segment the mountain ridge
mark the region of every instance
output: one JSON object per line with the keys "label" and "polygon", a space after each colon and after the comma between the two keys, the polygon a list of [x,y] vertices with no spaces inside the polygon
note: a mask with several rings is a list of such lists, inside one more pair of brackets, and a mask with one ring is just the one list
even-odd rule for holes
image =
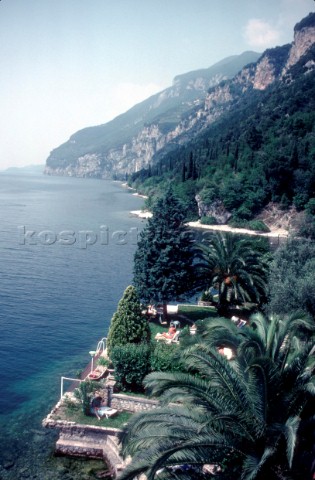
{"label": "mountain ridge", "polygon": [[[227,57],[206,69],[202,69],[178,75],[174,78],[173,85],[135,105],[126,112],[121,114],[105,124],[97,126],[87,127],[73,134],[68,141],[53,150],[47,160],[45,173],[54,174],[87,177],[96,177],[109,178],[113,175],[129,173],[147,165],[155,151],[163,147],[168,140],[161,138],[180,122],[182,115],[198,104],[202,103],[207,94],[208,88],[231,76],[237,72],[240,66],[248,63],[259,57],[259,53],[249,51],[238,55]],[[143,142],[146,136],[150,141],[143,147]],[[139,152],[134,145],[141,144]],[[141,156],[141,150],[145,150],[145,155]]]}
{"label": "mountain ridge", "polygon": [[[232,62],[233,57],[227,57],[208,69],[203,69],[176,76],[172,86],[153,96],[104,125],[84,129],[71,136],[69,141],[53,151],[47,160],[45,173],[86,177],[110,178],[111,177],[121,178],[153,165],[165,154],[190,141],[192,137],[217,121],[242,102],[247,94],[256,91],[264,91],[276,82],[289,83],[294,79],[290,73],[311,48],[315,41],[315,14],[311,13],[294,27],[294,41],[290,44],[269,49],[261,54],[252,53],[258,57],[256,61],[246,62],[245,66],[229,78],[223,78],[215,73],[221,64]],[[200,72],[207,72],[211,69],[213,85],[203,77],[199,76]],[[311,71],[315,66],[312,58],[305,62],[304,68]],[[96,149],[93,143],[97,143]]]}

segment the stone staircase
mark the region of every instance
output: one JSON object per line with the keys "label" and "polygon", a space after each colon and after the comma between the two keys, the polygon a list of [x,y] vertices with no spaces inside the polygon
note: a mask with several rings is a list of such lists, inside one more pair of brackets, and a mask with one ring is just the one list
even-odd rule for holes
{"label": "stone staircase", "polygon": [[100,427],[95,427],[91,429],[90,425],[87,429],[83,426],[77,426],[73,428],[64,428],[61,430],[59,438],[56,444],[56,453],[62,455],[81,457],[85,457],[97,459],[103,459],[108,466],[112,478],[116,478],[119,472],[122,471],[125,466],[123,459],[119,456],[119,450],[118,439],[116,433],[112,434]]}

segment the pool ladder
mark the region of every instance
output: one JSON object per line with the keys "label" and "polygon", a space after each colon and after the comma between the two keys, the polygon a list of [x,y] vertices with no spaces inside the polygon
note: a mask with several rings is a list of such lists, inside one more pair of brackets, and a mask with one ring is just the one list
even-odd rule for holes
{"label": "pool ladder", "polygon": [[99,352],[104,352],[106,349],[107,337],[104,337],[98,342],[96,350],[97,354]]}

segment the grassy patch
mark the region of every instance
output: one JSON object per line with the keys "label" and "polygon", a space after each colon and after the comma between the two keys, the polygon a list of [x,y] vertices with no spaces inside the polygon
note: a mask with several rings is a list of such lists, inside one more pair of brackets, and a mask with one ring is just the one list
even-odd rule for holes
{"label": "grassy patch", "polygon": [[121,394],[123,395],[137,397],[144,398],[148,398],[146,394],[144,393],[135,392],[127,391],[118,391],[117,394]]}
{"label": "grassy patch", "polygon": [[79,424],[108,427],[115,428],[122,428],[123,424],[127,422],[133,413],[128,412],[121,412],[114,416],[107,419],[104,417],[99,420],[93,416],[85,416],[80,407],[77,409],[67,409],[66,416],[66,420],[75,422]]}
{"label": "grassy patch", "polygon": [[179,305],[179,314],[183,315],[192,322],[197,322],[195,321],[200,320],[208,318],[213,318],[218,316],[216,308],[214,306],[206,307],[190,305]]}
{"label": "grassy patch", "polygon": [[154,338],[157,333],[161,333],[166,332],[168,331],[169,325],[162,325],[158,322],[152,321],[150,321],[149,326],[150,326],[151,334],[151,339],[155,339]]}

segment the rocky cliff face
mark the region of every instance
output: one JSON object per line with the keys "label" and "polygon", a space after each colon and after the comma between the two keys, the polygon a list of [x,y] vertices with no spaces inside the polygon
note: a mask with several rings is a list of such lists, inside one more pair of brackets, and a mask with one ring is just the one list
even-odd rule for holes
{"label": "rocky cliff face", "polygon": [[203,201],[200,195],[196,195],[195,199],[197,203],[198,209],[198,215],[200,218],[205,217],[212,217],[216,220],[217,224],[226,224],[232,215],[224,206],[223,202],[217,200],[213,202],[209,205]]}
{"label": "rocky cliff face", "polygon": [[184,120],[189,117],[190,113],[203,108],[208,89],[226,79],[231,78],[246,64],[256,60],[261,55],[255,52],[243,52],[245,53],[227,58],[209,68],[191,72],[175,77],[173,85],[132,108],[126,113],[103,125],[88,128],[75,133],[67,142],[52,151],[46,163],[46,174],[86,177],[111,178],[116,175],[121,177],[128,173],[136,171],[150,164],[154,155],[180,136],[198,121],[198,117]]}
{"label": "rocky cliff face", "polygon": [[[176,77],[172,86],[154,97],[148,105],[149,113],[138,117],[139,129],[133,134],[123,140],[118,141],[110,147],[72,156],[71,161],[67,161],[67,157],[55,161],[54,151],[47,161],[46,174],[54,174],[87,177],[109,178],[113,176],[120,176],[138,171],[154,162],[154,156],[166,147],[171,148],[172,144],[178,145],[190,139],[192,135],[213,123],[236,104],[241,101],[244,93],[250,90],[264,90],[275,81],[283,81],[288,77],[290,70],[305,54],[315,42],[315,14],[310,14],[295,27],[293,44],[267,50],[256,63],[252,63],[243,68],[231,80],[224,80],[224,75],[218,71],[207,77],[203,71]],[[165,105],[170,105],[173,99],[177,99],[176,108],[165,109]],[[312,69],[315,65],[315,61],[308,60],[307,69]],[[164,110],[160,113],[164,105]]]}
{"label": "rocky cliff face", "polygon": [[[296,25],[294,32],[294,41],[290,50],[290,54],[283,72],[284,75],[289,69],[292,66],[302,57],[315,42],[315,25],[311,23],[312,14],[311,14],[303,21]],[[309,22],[307,21],[309,18]]]}

